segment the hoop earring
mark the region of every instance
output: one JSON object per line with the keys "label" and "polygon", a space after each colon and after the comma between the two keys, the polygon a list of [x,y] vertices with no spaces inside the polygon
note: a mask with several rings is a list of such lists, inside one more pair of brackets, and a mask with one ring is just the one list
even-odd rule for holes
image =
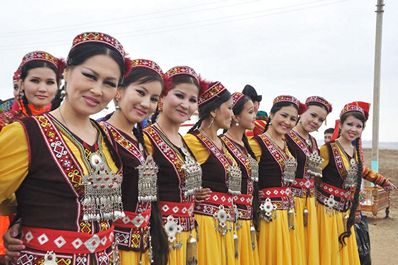
{"label": "hoop earring", "polygon": [[213,124],[214,120],[213,116],[212,119],[208,127],[209,128],[211,128]]}

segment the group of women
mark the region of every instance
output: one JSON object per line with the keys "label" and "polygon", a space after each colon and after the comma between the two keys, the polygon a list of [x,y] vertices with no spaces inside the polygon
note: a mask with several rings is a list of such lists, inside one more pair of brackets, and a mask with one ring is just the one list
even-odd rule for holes
{"label": "group of women", "polygon": [[[17,213],[5,237],[8,261],[12,264],[207,264],[291,265],[318,264],[359,264],[355,236],[351,236],[362,177],[389,189],[396,188],[388,179],[364,168],[359,140],[367,118],[367,110],[355,103],[347,104],[341,112],[341,134],[335,141],[318,149],[316,141],[310,134],[321,126],[332,109],[331,104],[321,97],[309,97],[303,105],[293,96],[282,95],[275,98],[265,132],[248,140],[244,131],[253,129],[256,114],[252,100],[240,92],[231,93],[221,82],[204,81],[190,66],[176,66],[164,73],[156,62],[144,59],[129,60],[122,45],[113,37],[103,33],[89,32],[75,36],[66,63],[42,50],[26,54],[18,69],[18,92],[11,111],[0,113],[0,202],[17,200]],[[179,135],[179,129],[197,110],[200,118],[185,136]],[[91,120],[90,116],[104,109],[113,99],[116,107],[114,112],[98,121]],[[140,125],[149,116],[153,123],[145,128]],[[65,85],[59,89],[61,76]]]}

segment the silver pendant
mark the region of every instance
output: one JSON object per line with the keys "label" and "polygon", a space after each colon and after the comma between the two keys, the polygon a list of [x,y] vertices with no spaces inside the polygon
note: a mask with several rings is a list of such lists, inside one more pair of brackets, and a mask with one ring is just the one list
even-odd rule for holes
{"label": "silver pendant", "polygon": [[84,193],[84,197],[82,201],[83,211],[83,221],[89,221],[114,220],[125,216],[124,215],[121,196],[121,190],[122,176],[112,172],[100,154],[96,153],[92,153],[89,158],[89,162],[91,167],[89,174],[83,177]]}
{"label": "silver pendant", "polygon": [[242,173],[239,167],[235,165],[233,165],[229,167],[228,172],[228,192],[235,195],[237,194],[241,194],[241,189]]}
{"label": "silver pendant", "polygon": [[273,204],[270,198],[266,198],[264,202],[260,204],[260,215],[265,221],[270,222],[273,220],[273,212],[276,211],[277,207],[275,204]]}
{"label": "silver pendant", "polygon": [[257,182],[258,182],[259,176],[259,166],[257,161],[249,155],[248,158],[250,163],[252,175],[251,177],[252,181]]}
{"label": "silver pendant", "polygon": [[185,156],[185,162],[182,167],[182,168],[185,172],[185,180],[184,195],[187,199],[188,196],[192,195],[201,188],[202,182],[202,170],[200,165],[199,164],[184,147],[180,148]]}
{"label": "silver pendant", "polygon": [[307,173],[315,177],[322,177],[322,170],[321,165],[324,160],[315,150],[308,158],[308,168]]}
{"label": "silver pendant", "polygon": [[347,171],[347,175],[345,179],[344,178],[344,183],[343,185],[344,189],[349,189],[355,187],[357,184],[358,170],[358,166],[355,160],[354,158],[350,159],[350,166],[348,170]]}
{"label": "silver pendant", "polygon": [[52,251],[47,251],[47,252],[44,257],[44,262],[41,264],[46,265],[57,265],[56,258],[56,256],[54,252]]}
{"label": "silver pendant", "polygon": [[297,162],[295,158],[293,157],[288,157],[290,158],[285,161],[285,165],[283,173],[283,181],[288,184],[289,183],[293,183],[295,179],[296,172],[297,166]]}
{"label": "silver pendant", "polygon": [[151,202],[157,200],[157,179],[158,167],[155,162],[152,156],[148,155],[144,163],[137,167],[138,171],[138,201],[143,202]]}
{"label": "silver pendant", "polygon": [[224,236],[232,228],[227,227],[226,221],[230,218],[230,214],[226,211],[223,205],[219,205],[219,207],[218,211],[213,214],[213,215],[217,222],[216,230]]}
{"label": "silver pendant", "polygon": [[333,194],[332,196],[331,194],[330,197],[325,199],[324,202],[324,203],[326,207],[326,211],[329,215],[333,214],[334,210],[334,207],[336,207],[338,203],[334,198]]}

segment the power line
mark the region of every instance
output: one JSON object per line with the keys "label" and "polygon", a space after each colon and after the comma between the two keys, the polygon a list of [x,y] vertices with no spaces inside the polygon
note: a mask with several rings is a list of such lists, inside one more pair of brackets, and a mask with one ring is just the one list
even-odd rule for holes
{"label": "power line", "polygon": [[[207,19],[192,22],[188,23],[173,25],[161,28],[157,27],[150,29],[144,29],[125,32],[118,34],[118,37],[123,37],[126,39],[128,39],[139,36],[145,36],[157,33],[169,32],[182,30],[192,28],[198,28],[230,22],[233,22],[247,20],[264,17],[277,14],[287,13],[300,11],[315,8],[331,5],[337,4],[343,2],[350,1],[348,0],[336,0],[327,2],[325,1],[316,1],[308,2],[304,4],[297,4],[284,7],[277,8],[257,11],[244,14],[235,15],[220,17],[211,20]],[[44,41],[34,42],[35,43],[30,42],[28,45],[14,46],[10,47],[5,45],[0,47],[0,51],[13,50],[32,47],[32,43],[40,46]],[[48,46],[62,46],[70,40],[60,40],[45,44]]]}

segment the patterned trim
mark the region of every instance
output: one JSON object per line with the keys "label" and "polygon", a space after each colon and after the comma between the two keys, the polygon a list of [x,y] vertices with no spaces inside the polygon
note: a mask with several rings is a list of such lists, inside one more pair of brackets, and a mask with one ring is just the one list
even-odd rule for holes
{"label": "patterned trim", "polygon": [[232,92],[233,108],[234,108],[237,103],[243,98],[246,96],[242,93],[238,92],[234,92],[233,94]]}
{"label": "patterned trim", "polygon": [[156,146],[158,150],[162,153],[163,156],[169,163],[173,168],[179,180],[180,198],[181,201],[185,201],[184,199],[185,197],[181,191],[183,191],[183,186],[185,181],[186,175],[185,170],[184,172],[183,166],[185,162],[181,159],[179,154],[164,141],[161,136],[160,133],[154,125],[146,127],[144,131]]}
{"label": "patterned trim", "polygon": [[311,197],[315,195],[315,183],[314,179],[300,179],[296,178],[293,182],[291,188],[294,196],[297,197],[306,197],[307,195]]}
{"label": "patterned trim", "polygon": [[143,252],[148,248],[150,231],[149,226],[141,229],[129,229],[115,228],[115,237],[117,240],[118,244],[118,248],[122,250],[126,250],[139,252]]}
{"label": "patterned trim", "polygon": [[193,217],[194,207],[194,202],[181,203],[177,202],[165,201],[160,201],[159,204],[160,209],[163,216],[167,216],[171,215],[174,217]]}
{"label": "patterned trim", "polygon": [[298,99],[292,96],[288,95],[282,95],[277,97],[276,97],[273,102],[273,106],[274,105],[281,102],[288,102],[292,103],[296,105],[299,110],[300,108],[300,103]]}
{"label": "patterned trim", "polygon": [[191,67],[185,66],[176,66],[172,68],[165,73],[164,76],[165,79],[169,79],[173,77],[174,76],[183,74],[188,75],[189,75],[197,80],[196,81],[199,83],[199,77],[197,73]]}
{"label": "patterned trim", "polygon": [[231,217],[231,221],[232,221],[235,214],[234,215],[233,204],[233,198],[230,194],[226,193],[218,192],[211,192],[209,198],[205,199],[205,201],[204,202],[196,203],[195,208],[195,213],[212,216],[215,213],[219,210],[220,205],[224,206],[225,210],[229,213]]}
{"label": "patterned trim", "polygon": [[133,59],[135,60],[131,60],[131,68],[130,73],[135,68],[142,67],[150,69],[154,71],[163,78],[163,74],[164,75],[162,70],[158,64],[153,61],[145,59]]}
{"label": "patterned trim", "polygon": [[347,170],[345,167],[338,145],[334,142],[332,143],[330,143],[330,144],[332,151],[333,156],[335,161],[335,164],[340,176],[343,180],[346,178],[347,174]]}
{"label": "patterned trim", "polygon": [[340,113],[340,117],[342,117],[345,113],[350,112],[360,112],[362,115],[366,117],[364,109],[354,102],[352,103],[346,104],[343,108]]}
{"label": "patterned trim", "polygon": [[110,132],[112,136],[113,140],[114,140],[123,148],[137,159],[142,164],[146,163],[145,162],[145,157],[143,153],[139,150],[139,148],[124,136],[113,126],[110,123],[106,122],[101,122],[100,125],[106,126],[106,127]]}
{"label": "patterned trim", "polygon": [[104,231],[94,234],[88,234],[79,232],[75,232],[63,230],[45,229],[41,228],[23,227],[22,230],[22,239],[28,248],[37,249],[44,251],[53,251],[68,254],[85,254],[103,251],[111,246],[114,241],[113,225],[112,227]]}
{"label": "patterned trim", "polygon": [[274,159],[278,164],[280,168],[281,172],[283,172],[285,167],[285,157],[278,149],[274,147],[274,145],[267,135],[263,134],[259,134],[261,135],[258,135],[261,140],[270,153]]}
{"label": "patterned trim", "polygon": [[44,51],[34,51],[25,55],[22,60],[17,71],[14,74],[14,76],[18,77],[17,82],[20,78],[20,69],[26,64],[31,61],[45,61],[50,63],[55,66],[55,68],[59,71],[57,72],[63,71],[63,69],[65,65],[64,61]]}
{"label": "patterned trim", "polygon": [[233,162],[228,159],[224,153],[220,151],[218,147],[209,139],[203,134],[202,134],[199,130],[197,134],[195,134],[195,135],[206,148],[211,152],[224,168],[224,178],[227,182],[228,178],[228,171]]}
{"label": "patterned trim", "polygon": [[111,36],[104,33],[96,32],[86,32],[76,36],[73,40],[72,45],[72,49],[81,44],[91,42],[97,42],[105,44],[112,47],[118,51],[123,58],[125,58],[126,54],[126,53],[123,47],[119,41]]}
{"label": "patterned trim", "polygon": [[250,161],[248,158],[249,155],[246,150],[244,151],[243,152],[242,148],[238,147],[236,143],[230,139],[225,135],[221,135],[220,137],[221,139],[225,144],[227,148],[232,154],[244,167],[246,171],[248,177],[249,177],[247,181],[247,193],[251,194],[253,193],[253,189],[252,172]]}
{"label": "patterned trim", "polygon": [[199,104],[199,107],[213,98],[217,96],[227,89],[219,82],[216,82],[211,86],[200,96],[198,104]]}
{"label": "patterned trim", "polygon": [[270,188],[265,188],[259,191],[259,195],[260,203],[262,203],[267,199],[269,198],[273,204],[275,204],[278,210],[286,210],[290,209],[294,207],[294,201],[292,192],[290,188],[291,187],[274,187]]}
{"label": "patterned trim", "polygon": [[326,109],[329,114],[332,110],[332,106],[327,100],[322,97],[316,96],[311,96],[307,98],[305,103],[307,106],[312,103],[317,103],[323,105]]}

